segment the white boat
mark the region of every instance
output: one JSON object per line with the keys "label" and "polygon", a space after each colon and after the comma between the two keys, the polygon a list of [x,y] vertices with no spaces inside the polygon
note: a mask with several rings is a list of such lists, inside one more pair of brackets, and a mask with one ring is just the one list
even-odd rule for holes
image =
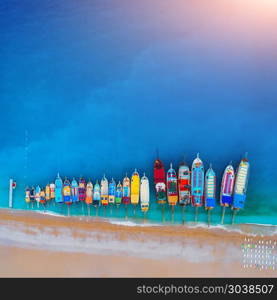
{"label": "white boat", "polygon": [[150,195],[149,190],[149,182],[148,178],[144,175],[141,179],[140,186],[140,195],[141,209],[143,212],[147,212],[149,208]]}
{"label": "white boat", "polygon": [[107,206],[109,203],[109,184],[107,179],[104,175],[101,181],[101,203],[103,206]]}
{"label": "white boat", "polygon": [[235,210],[243,209],[245,204],[247,188],[249,175],[249,169],[250,165],[247,158],[246,157],[241,160],[241,161],[238,168],[236,176],[234,191],[234,197],[232,207],[232,209],[237,209]]}

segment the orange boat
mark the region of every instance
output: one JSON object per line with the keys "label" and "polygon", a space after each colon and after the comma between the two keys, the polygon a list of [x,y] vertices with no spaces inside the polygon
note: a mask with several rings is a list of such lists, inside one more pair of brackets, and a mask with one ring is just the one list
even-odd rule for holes
{"label": "orange boat", "polygon": [[90,180],[87,184],[86,189],[86,196],[85,201],[87,205],[91,205],[93,201],[93,185],[91,181]]}

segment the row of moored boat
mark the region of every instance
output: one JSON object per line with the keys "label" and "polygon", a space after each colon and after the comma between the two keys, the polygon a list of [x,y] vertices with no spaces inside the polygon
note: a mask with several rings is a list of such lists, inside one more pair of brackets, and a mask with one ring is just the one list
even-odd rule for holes
{"label": "row of moored boat", "polygon": [[[168,204],[173,206],[178,203],[183,206],[190,204],[197,208],[204,205],[205,209],[209,211],[213,209],[216,205],[216,175],[211,165],[207,171],[205,172],[203,163],[198,154],[192,164],[191,168],[184,162],[181,163],[178,171],[178,176],[171,164],[166,176],[163,163],[159,158],[155,160],[154,171],[154,181],[156,192],[156,196],[158,204],[164,204],[168,201]],[[245,203],[249,172],[249,162],[246,155],[241,161],[235,173],[232,163],[231,163],[226,167],[222,177],[220,198],[220,204],[223,208],[222,223],[224,218],[225,208],[230,207],[235,211],[243,208]]]}
{"label": "row of moored boat", "polygon": [[141,179],[136,169],[132,175],[131,179],[126,175],[122,182],[116,183],[114,179],[109,182],[105,176],[105,174],[100,182],[96,181],[94,185],[90,179],[87,183],[85,178],[80,178],[78,182],[74,179],[70,182],[67,178],[63,181],[59,174],[54,183],[47,184],[45,188],[41,188],[40,186],[30,188],[26,187],[26,194],[25,199],[27,203],[32,203],[36,202],[39,207],[40,204],[45,205],[51,201],[55,203],[64,203],[68,205],[80,202],[99,207],[97,206],[119,205],[124,204],[126,205],[131,204],[136,205],[140,204],[142,212],[147,212],[149,208],[149,180],[145,175],[145,173]]}
{"label": "row of moored boat", "polygon": [[[97,207],[101,205],[105,207],[111,205],[131,204],[136,206],[140,204],[141,210],[146,213],[149,208],[150,197],[149,184],[149,180],[144,174],[142,179],[136,169],[132,175],[131,179],[126,175],[122,182],[116,183],[113,179],[109,182],[105,175],[101,181],[93,183],[90,179],[87,183],[85,178],[80,178],[78,182],[74,179],[71,181],[67,178],[64,180],[58,175],[54,183],[47,184],[44,189],[39,186],[31,188],[27,187],[25,199],[27,203],[35,203],[45,205],[52,200],[56,203],[64,203],[69,205],[80,202]],[[184,207],[190,204],[197,208],[203,206],[208,212],[216,206],[217,199],[216,194],[216,175],[211,165],[205,173],[204,165],[198,154],[192,164],[191,169],[184,161],[179,165],[178,174],[173,168],[172,163],[166,174],[163,162],[158,157],[155,161],[154,166],[154,182],[156,193],[156,199],[158,204],[163,204],[167,203],[173,208],[177,203]],[[248,179],[249,175],[249,162],[246,155],[241,161],[236,171],[231,163],[226,167],[221,181],[220,204],[223,208],[222,223],[226,207],[230,207],[235,211],[243,208],[245,203]]]}

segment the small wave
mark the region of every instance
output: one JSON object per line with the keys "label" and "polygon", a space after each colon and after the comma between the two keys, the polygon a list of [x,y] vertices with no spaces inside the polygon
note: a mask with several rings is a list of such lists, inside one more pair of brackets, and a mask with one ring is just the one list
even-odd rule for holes
{"label": "small wave", "polygon": [[250,225],[264,226],[267,227],[276,227],[277,230],[277,225],[272,224],[268,224],[256,223],[245,223],[243,224]]}
{"label": "small wave", "polygon": [[35,212],[40,214],[53,216],[58,217],[65,217],[67,216],[51,211],[43,211],[35,210]]}
{"label": "small wave", "polygon": [[[223,225],[219,224],[215,225],[209,225],[205,223],[200,222],[196,224],[192,222],[184,225],[185,228],[192,229],[198,228],[208,230],[221,230],[225,231],[229,233],[237,233],[243,235],[255,237],[259,235],[264,235],[262,234],[271,235],[277,235],[277,226],[273,225],[275,230],[267,230],[272,226],[270,225],[245,223],[241,224],[231,225]],[[157,223],[141,223],[128,220],[129,221],[113,220],[108,218],[104,220],[114,225],[133,227],[146,227],[169,226],[172,224],[163,223],[165,224]],[[244,225],[251,226],[251,230],[244,228],[243,229]]]}
{"label": "small wave", "polygon": [[134,227],[138,226],[139,227],[147,227],[160,226],[162,225],[150,223],[143,223],[143,224],[130,221],[126,221],[112,220],[109,219],[108,221],[110,224],[122,226]]}
{"label": "small wave", "polygon": [[229,225],[219,225],[221,224],[215,225],[209,225],[205,223],[196,223],[198,224],[193,223],[189,224],[189,223],[186,225],[185,226],[190,229],[197,228],[199,228],[209,230],[216,230],[218,229],[223,230],[228,232],[232,232],[242,234],[244,234],[256,236],[256,234],[252,233],[247,233],[242,230],[241,229],[236,227],[232,227]]}

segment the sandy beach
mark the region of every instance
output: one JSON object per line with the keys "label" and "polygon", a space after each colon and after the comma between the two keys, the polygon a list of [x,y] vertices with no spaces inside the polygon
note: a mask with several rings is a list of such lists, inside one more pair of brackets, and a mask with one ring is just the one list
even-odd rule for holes
{"label": "sandy beach", "polygon": [[276,269],[267,269],[247,268],[243,267],[241,246],[247,237],[256,243],[259,239],[277,241],[277,235],[252,235],[250,226],[244,225],[244,232],[234,231],[229,231],[219,228],[208,228],[181,226],[156,226],[149,224],[134,224],[130,222],[124,222],[82,217],[67,217],[55,216],[29,211],[1,209],[0,214],[0,277],[277,277]]}

